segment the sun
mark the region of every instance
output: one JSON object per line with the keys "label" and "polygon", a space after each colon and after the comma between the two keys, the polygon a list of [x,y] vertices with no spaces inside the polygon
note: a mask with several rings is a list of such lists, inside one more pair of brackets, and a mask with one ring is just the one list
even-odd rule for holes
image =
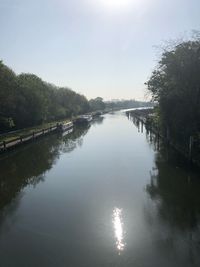
{"label": "sun", "polygon": [[128,7],[130,5],[133,0],[100,0],[104,3],[103,4],[109,8],[119,8]]}

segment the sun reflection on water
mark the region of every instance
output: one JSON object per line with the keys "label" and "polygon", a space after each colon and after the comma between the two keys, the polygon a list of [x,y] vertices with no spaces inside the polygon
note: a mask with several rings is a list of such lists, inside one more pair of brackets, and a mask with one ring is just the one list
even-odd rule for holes
{"label": "sun reflection on water", "polygon": [[116,208],[114,208],[113,213],[113,223],[114,229],[116,240],[116,246],[119,253],[124,250],[125,245],[124,242],[124,234],[122,218],[122,209]]}

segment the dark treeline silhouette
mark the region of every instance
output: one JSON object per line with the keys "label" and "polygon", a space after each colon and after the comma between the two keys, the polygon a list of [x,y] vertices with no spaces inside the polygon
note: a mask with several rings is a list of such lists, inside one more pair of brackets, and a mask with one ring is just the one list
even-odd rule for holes
{"label": "dark treeline silhouette", "polygon": [[68,118],[75,115],[87,112],[91,109],[88,101],[85,96],[78,94],[67,88],[60,88],[46,82],[35,75],[22,73],[24,74],[17,75],[0,60],[0,131],[7,131],[11,129],[18,129],[32,126],[46,122]]}
{"label": "dark treeline silhouette", "polygon": [[100,110],[100,111],[105,109],[106,106],[104,102],[103,103],[103,98],[99,97],[98,97],[94,99],[91,99],[89,102],[91,111],[96,111]]}
{"label": "dark treeline silhouette", "polygon": [[156,110],[155,121],[159,123],[159,126],[165,136],[166,136],[175,143],[181,146],[186,151],[188,151],[190,146],[193,146],[193,153],[196,157],[199,152],[200,144],[199,139],[200,141],[200,37],[197,36],[188,41],[182,41],[170,48],[166,48],[163,52],[157,67],[153,72],[147,83],[147,87],[153,97],[154,101],[158,102],[158,107]]}
{"label": "dark treeline silhouette", "polygon": [[146,106],[151,107],[155,105],[151,102],[138,101],[134,99],[129,99],[131,100],[115,100],[107,101],[106,100],[105,105],[107,109],[128,109],[133,108],[146,107],[148,107]]}
{"label": "dark treeline silhouette", "polygon": [[70,118],[77,115],[93,111],[98,111],[106,109],[124,109],[141,107],[153,104],[134,100],[116,100],[104,102],[102,98],[100,97],[95,98],[88,101],[85,96],[79,94],[66,87],[58,87],[44,81],[36,75],[28,73],[24,73],[17,75],[7,66],[0,60],[0,133],[6,132],[12,130],[16,130],[37,125],[48,122]]}

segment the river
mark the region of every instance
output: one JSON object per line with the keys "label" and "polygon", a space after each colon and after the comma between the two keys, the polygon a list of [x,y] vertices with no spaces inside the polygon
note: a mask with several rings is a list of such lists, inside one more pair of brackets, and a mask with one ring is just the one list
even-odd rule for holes
{"label": "river", "polygon": [[0,267],[114,267],[118,266],[127,267],[171,267],[200,266],[200,178],[197,172],[189,171],[163,149],[156,149],[157,145],[145,131],[141,132],[125,114],[122,110],[112,114],[108,114],[94,121],[91,126],[79,128],[69,135],[63,137],[57,134],[52,134],[37,141],[19,148],[15,151],[1,156],[0,161]]}

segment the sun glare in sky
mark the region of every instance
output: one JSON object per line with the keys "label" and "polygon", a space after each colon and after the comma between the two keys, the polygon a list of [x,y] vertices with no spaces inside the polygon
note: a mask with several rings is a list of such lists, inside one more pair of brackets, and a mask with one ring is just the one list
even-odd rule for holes
{"label": "sun glare in sky", "polygon": [[[132,0],[98,0],[100,1],[104,4],[103,5],[109,8],[118,8],[127,7],[134,1]],[[136,1],[138,0],[134,0]]]}

